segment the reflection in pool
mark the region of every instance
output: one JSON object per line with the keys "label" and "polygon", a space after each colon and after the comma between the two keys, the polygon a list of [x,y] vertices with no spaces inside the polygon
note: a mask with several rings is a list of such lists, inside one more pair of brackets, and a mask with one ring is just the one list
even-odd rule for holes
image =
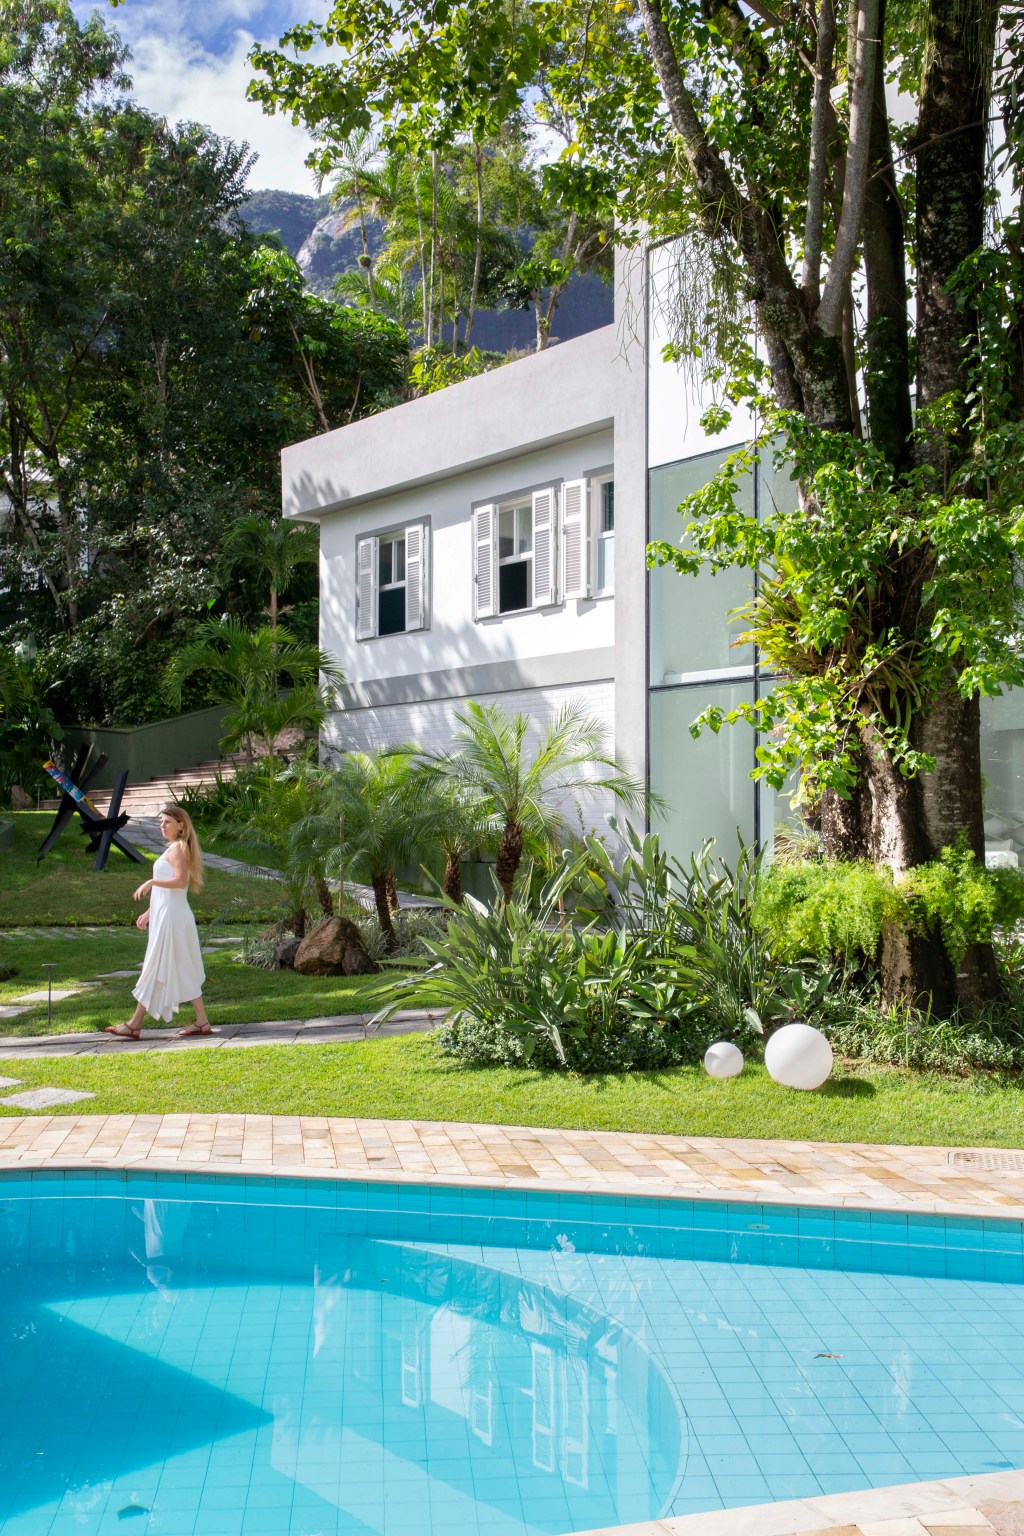
{"label": "reflection in pool", "polygon": [[928,1221],[857,1213],[338,1183],[70,1173],[65,1176],[0,1175],[0,1522],[5,1536],[149,1532],[172,1536],[549,1536],[705,1509],[1024,1465],[1024,1248],[1020,1224]]}

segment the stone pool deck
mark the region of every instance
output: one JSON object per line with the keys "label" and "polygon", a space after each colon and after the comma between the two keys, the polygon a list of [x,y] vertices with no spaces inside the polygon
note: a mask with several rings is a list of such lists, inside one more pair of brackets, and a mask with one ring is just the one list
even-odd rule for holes
{"label": "stone pool deck", "polygon": [[1024,1218],[1024,1151],[692,1137],[438,1122],[216,1114],[120,1115],[0,1116],[0,1167],[154,1167],[188,1171],[367,1178],[590,1192],[937,1213],[960,1216]]}
{"label": "stone pool deck", "polygon": [[[756,1204],[813,1205],[986,1218],[1024,1219],[1024,1153],[1009,1149],[944,1148],[649,1135],[435,1122],[200,1114],[0,1117],[0,1169],[147,1168],[311,1178],[339,1176],[361,1179],[734,1201]],[[1024,1470],[997,1473],[669,1518],[592,1532],[585,1536],[823,1536],[1024,1536]]]}

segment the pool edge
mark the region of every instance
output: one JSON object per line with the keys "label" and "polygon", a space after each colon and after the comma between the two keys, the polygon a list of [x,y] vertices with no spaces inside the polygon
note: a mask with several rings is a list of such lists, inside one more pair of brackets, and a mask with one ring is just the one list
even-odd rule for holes
{"label": "pool edge", "polygon": [[[790,1536],[833,1529],[845,1531],[866,1521],[883,1529],[882,1522],[892,1522],[893,1536],[899,1528],[896,1522],[921,1517],[976,1513],[979,1504],[1024,1504],[1024,1470],[1003,1470],[992,1473],[898,1485],[811,1498],[686,1515],[574,1533],[570,1536]],[[960,1527],[952,1525],[951,1536],[959,1536]],[[936,1524],[951,1525],[945,1518]]]}

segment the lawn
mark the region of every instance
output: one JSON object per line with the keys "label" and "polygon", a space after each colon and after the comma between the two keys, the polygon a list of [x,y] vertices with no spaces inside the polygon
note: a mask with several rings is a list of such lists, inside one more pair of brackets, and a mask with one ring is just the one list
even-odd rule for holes
{"label": "lawn", "polygon": [[1019,1081],[978,1076],[965,1081],[886,1070],[843,1067],[822,1091],[804,1094],[779,1088],[759,1066],[749,1067],[739,1079],[714,1083],[698,1068],[581,1079],[538,1071],[465,1068],[441,1055],[431,1036],[405,1036],[340,1045],[276,1046],[92,1058],[0,1061],[0,1071],[30,1086],[49,1084],[94,1092],[97,1099],[69,1107],[67,1113],[166,1113],[187,1111],[459,1121],[715,1136],[960,1145],[1024,1146],[1024,1092]]}
{"label": "lawn", "polygon": [[[212,1022],[227,1024],[364,1012],[371,1006],[365,994],[380,978],[304,977],[290,970],[270,972],[239,964],[232,957],[238,950],[223,946],[203,956],[208,978],[204,994]],[[133,928],[83,933],[68,931],[55,938],[30,933],[0,940],[0,967],[14,966],[15,974],[0,983],[0,1004],[11,1004],[21,995],[46,986],[43,962],[54,962],[53,982],[56,989],[96,979],[101,973],[141,966],[146,941],[144,934]],[[109,978],[85,991],[53,1003],[53,1033],[93,1030],[128,1019],[135,1006],[131,993],[136,977]],[[0,1022],[0,1035],[34,1035],[47,1033],[47,1009],[45,1001],[13,1019]],[[181,1022],[192,1017],[186,1009]]]}
{"label": "lawn", "polygon": [[[76,822],[65,830],[52,852],[37,865],[36,854],[53,820],[51,812],[14,812],[16,826],[14,844],[6,853],[0,851],[0,927],[34,925],[132,925],[140,908],[132,902],[132,893],[150,873],[113,849],[105,872],[94,872],[92,857]],[[203,890],[193,904],[198,920],[207,922],[214,918],[239,922],[274,920],[279,914],[279,898],[273,882],[209,870]],[[150,864],[156,855],[145,855]],[[124,834],[131,837],[131,823]]]}

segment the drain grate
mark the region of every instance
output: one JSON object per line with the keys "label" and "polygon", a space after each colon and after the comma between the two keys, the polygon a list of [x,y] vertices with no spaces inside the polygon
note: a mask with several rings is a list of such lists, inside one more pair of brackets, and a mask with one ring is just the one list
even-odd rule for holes
{"label": "drain grate", "polygon": [[1024,1153],[969,1151],[954,1151],[949,1154],[949,1164],[954,1167],[976,1169],[987,1171],[1007,1171],[1024,1172]]}

